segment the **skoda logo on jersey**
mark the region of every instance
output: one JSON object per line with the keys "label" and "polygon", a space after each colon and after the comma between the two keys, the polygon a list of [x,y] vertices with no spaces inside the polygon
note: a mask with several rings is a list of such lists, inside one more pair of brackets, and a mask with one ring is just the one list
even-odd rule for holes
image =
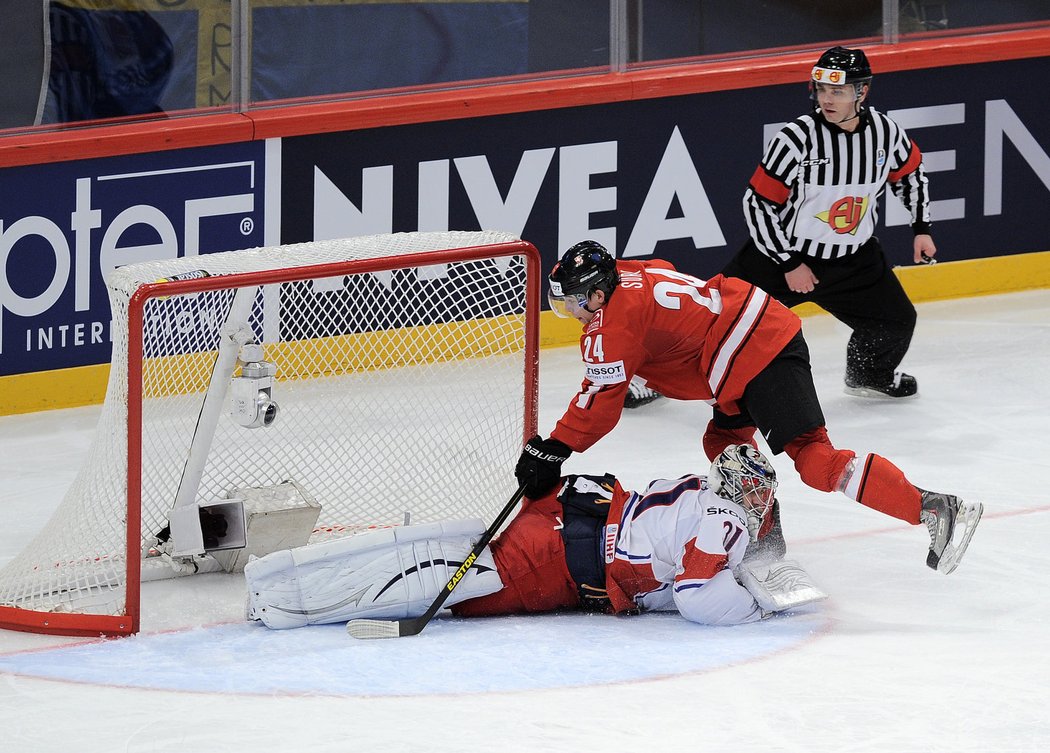
{"label": "skoda logo on jersey", "polygon": [[865,216],[869,201],[867,196],[847,196],[835,201],[828,210],[817,214],[816,218],[827,224],[836,234],[855,234],[861,221]]}

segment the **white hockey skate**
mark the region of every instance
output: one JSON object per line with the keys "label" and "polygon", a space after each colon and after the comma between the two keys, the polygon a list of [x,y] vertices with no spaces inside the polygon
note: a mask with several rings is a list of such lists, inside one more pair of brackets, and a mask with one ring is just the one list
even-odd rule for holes
{"label": "white hockey skate", "polygon": [[953,573],[963,557],[983,512],[983,505],[979,503],[967,503],[954,496],[920,489],[922,504],[921,521],[926,524],[931,536],[931,542],[927,560],[929,567],[945,574]]}

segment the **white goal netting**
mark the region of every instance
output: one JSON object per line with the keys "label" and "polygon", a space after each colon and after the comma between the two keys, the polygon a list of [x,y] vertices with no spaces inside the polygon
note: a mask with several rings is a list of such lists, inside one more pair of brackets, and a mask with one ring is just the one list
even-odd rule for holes
{"label": "white goal netting", "polygon": [[[115,270],[108,281],[112,308],[113,365],[97,433],[83,468],[45,529],[0,572],[0,622],[13,611],[123,615],[138,606],[126,591],[127,569],[137,567],[166,523],[185,469],[223,337],[237,329],[239,339],[261,344],[265,359],[276,367],[272,396],[280,411],[270,427],[246,428],[223,412],[210,435],[196,500],[222,499],[231,489],[276,485],[291,479],[307,490],[321,507],[315,537],[351,534],[363,527],[402,524],[408,512],[413,522],[470,517],[492,518],[514,491],[513,467],[525,435],[535,425],[535,336],[530,285],[539,285],[528,259],[534,248],[498,231],[394,234],[214,254],[132,265]],[[172,277],[195,282],[179,282],[146,294],[139,288]],[[237,295],[250,303],[241,322],[232,304]],[[138,299],[141,303],[141,359],[136,329]],[[178,292],[188,284],[219,289]]]}

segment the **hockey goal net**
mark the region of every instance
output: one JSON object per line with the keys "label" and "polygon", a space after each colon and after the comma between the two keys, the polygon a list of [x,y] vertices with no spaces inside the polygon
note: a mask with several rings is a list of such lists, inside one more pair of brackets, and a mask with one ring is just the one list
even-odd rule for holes
{"label": "hockey goal net", "polygon": [[[524,440],[536,431],[539,256],[534,247],[508,234],[484,231],[394,234],[219,253],[131,265],[113,271],[108,280],[112,311],[112,364],[106,399],[86,461],[49,523],[0,573],[0,627],[67,635],[128,634],[139,630],[139,589],[144,573],[157,562],[157,534],[165,529],[177,498],[222,499],[234,489],[269,487],[294,480],[321,508],[311,539],[352,534],[364,528],[451,518],[493,518],[514,491],[513,466]],[[257,427],[231,407],[231,381],[248,373],[243,350],[230,362],[230,345],[253,347],[272,368],[272,400],[280,407],[274,416],[260,413]],[[214,419],[216,395],[223,400],[221,414]]]}

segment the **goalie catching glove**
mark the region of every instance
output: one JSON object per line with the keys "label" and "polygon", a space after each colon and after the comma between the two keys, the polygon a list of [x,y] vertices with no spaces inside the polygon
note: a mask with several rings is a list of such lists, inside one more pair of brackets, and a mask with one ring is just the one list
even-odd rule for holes
{"label": "goalie catching glove", "polygon": [[561,476],[561,467],[565,460],[571,455],[572,451],[568,446],[556,439],[543,440],[538,435],[531,438],[524,447],[515,469],[515,476],[519,484],[525,486],[525,495],[532,499],[537,499],[545,495],[559,483]]}

